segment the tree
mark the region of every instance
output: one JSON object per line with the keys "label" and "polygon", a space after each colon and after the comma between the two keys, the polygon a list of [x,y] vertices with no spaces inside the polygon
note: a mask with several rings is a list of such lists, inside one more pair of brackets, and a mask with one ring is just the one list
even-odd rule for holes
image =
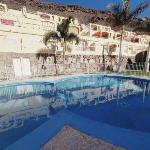
{"label": "tree", "polygon": [[[135,29],[134,31],[138,32],[137,33],[137,34],[150,35],[150,18],[146,17],[141,23],[142,24],[138,24],[140,25],[136,28]],[[148,45],[147,53],[146,54],[145,52],[146,56],[145,71],[148,72],[149,71],[149,67],[150,63],[149,65],[150,57],[150,39],[148,42],[149,47]]]}
{"label": "tree", "polygon": [[131,9],[130,1],[132,0],[122,0],[122,3],[121,4],[119,3],[114,4],[114,3],[109,4],[108,6],[110,9],[112,13],[112,15],[110,15],[109,19],[112,23],[112,24],[120,29],[120,34],[121,32],[120,39],[120,43],[119,58],[117,70],[120,71],[120,68],[122,56],[122,47],[123,35],[125,30],[125,26],[132,22],[135,18],[139,16],[145,9],[149,8],[150,4],[149,2],[142,2],[138,5],[137,5],[135,9]]}
{"label": "tree", "polygon": [[70,16],[68,18],[64,20],[59,24],[58,23],[57,30],[58,31],[53,31],[47,32],[44,36],[43,41],[45,45],[47,45],[49,41],[50,40],[52,39],[58,41],[56,42],[61,42],[63,45],[63,64],[65,61],[65,53],[67,50],[67,43],[72,41],[76,41],[77,45],[79,43],[79,39],[77,35],[73,33],[70,33],[69,31],[69,27],[71,22],[74,18]]}

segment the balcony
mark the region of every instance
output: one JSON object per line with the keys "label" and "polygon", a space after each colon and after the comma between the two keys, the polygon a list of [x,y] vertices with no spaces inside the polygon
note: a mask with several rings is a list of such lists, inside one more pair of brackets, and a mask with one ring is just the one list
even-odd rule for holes
{"label": "balcony", "polygon": [[107,32],[97,32],[92,35],[92,36],[97,38],[101,38],[108,39],[109,37],[109,33]]}
{"label": "balcony", "polygon": [[139,43],[139,38],[131,38],[131,42],[135,43]]}

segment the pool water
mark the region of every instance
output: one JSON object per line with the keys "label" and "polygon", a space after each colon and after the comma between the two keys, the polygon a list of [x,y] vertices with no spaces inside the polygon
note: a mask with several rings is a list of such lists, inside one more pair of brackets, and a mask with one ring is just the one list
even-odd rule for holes
{"label": "pool water", "polygon": [[[90,119],[98,121],[107,123],[111,125],[117,126],[122,128],[126,128],[146,132],[150,132],[150,116],[149,118],[150,112],[150,83],[136,80],[123,79],[108,77],[97,77],[93,76],[95,77],[91,77],[76,79],[71,79],[68,81],[66,81],[57,84],[57,89],[59,89],[58,93],[64,94],[64,101],[66,101],[67,109],[75,113]],[[70,101],[77,102],[74,104]]]}
{"label": "pool water", "polygon": [[116,127],[129,129],[137,131],[149,133],[150,131],[150,81],[146,80],[134,79],[101,75],[91,75],[87,76],[73,77],[59,80],[53,83],[45,82],[31,82],[11,84],[4,85],[0,85],[0,149],[3,149],[34,130],[45,122],[51,119],[51,117],[58,113],[61,110],[66,109],[76,114],[86,118],[92,121],[102,122]]}

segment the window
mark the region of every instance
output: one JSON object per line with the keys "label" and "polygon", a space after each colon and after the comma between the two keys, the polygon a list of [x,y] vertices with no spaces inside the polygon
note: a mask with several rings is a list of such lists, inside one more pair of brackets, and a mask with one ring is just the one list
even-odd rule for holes
{"label": "window", "polygon": [[50,16],[45,14],[41,14],[40,17],[45,20],[50,20]]}
{"label": "window", "polygon": [[55,25],[52,23],[47,21],[43,21],[42,24],[42,29],[45,30],[54,30],[55,29]]}
{"label": "window", "polygon": [[52,21],[54,21],[54,16],[52,16]]}
{"label": "window", "polygon": [[135,43],[139,43],[139,38],[135,38],[134,42],[135,40]]}
{"label": "window", "polygon": [[139,43],[139,38],[131,38],[131,42],[135,43]]}
{"label": "window", "polygon": [[96,25],[92,25],[91,28],[92,30],[97,31],[97,26]]}
{"label": "window", "polygon": [[121,37],[121,35],[119,34],[117,34],[117,38]]}
{"label": "window", "polygon": [[101,37],[108,39],[109,35],[110,34],[106,32],[102,32],[102,36]]}

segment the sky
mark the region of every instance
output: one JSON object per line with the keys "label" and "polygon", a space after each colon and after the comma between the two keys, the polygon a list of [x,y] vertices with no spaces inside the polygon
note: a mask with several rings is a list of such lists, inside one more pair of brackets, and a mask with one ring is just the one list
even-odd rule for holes
{"label": "sky", "polygon": [[[107,7],[107,4],[116,2],[120,2],[123,0],[42,0],[44,1],[53,2],[65,4],[78,4],[84,7],[91,8],[99,10],[105,10],[107,9],[106,5]],[[140,4],[138,3],[142,2],[146,0],[131,0],[132,7],[135,8],[137,4]],[[142,17],[149,16],[150,18],[150,9],[148,10],[147,10],[143,13],[142,14],[140,17]]]}

